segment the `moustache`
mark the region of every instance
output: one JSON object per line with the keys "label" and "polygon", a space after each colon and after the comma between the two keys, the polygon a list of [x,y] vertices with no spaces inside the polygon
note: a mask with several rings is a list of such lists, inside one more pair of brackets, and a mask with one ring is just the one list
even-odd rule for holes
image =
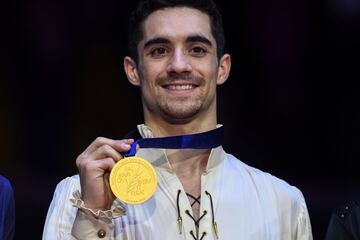
{"label": "moustache", "polygon": [[190,73],[175,73],[177,74],[172,73],[171,74],[167,74],[167,75],[163,77],[159,77],[156,82],[160,85],[167,85],[178,82],[195,85],[201,85],[205,80],[201,77],[194,75]]}

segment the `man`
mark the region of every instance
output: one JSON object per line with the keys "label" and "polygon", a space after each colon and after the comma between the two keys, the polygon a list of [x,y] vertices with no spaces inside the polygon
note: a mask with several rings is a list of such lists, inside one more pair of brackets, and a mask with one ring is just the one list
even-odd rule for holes
{"label": "man", "polygon": [[[109,173],[116,162],[121,162],[125,152],[129,151],[134,139],[115,140],[101,137],[95,140],[76,160],[80,174],[64,180],[58,185],[48,213],[43,235],[43,239],[142,239],[146,240],[201,239],[277,239],[312,239],[309,217],[304,199],[300,191],[277,178],[248,166],[225,152],[221,146],[210,149],[170,149],[140,148],[136,154],[147,160],[155,167],[158,178],[156,193],[147,201],[141,204],[126,204],[114,198],[109,186]],[[230,72],[231,60],[230,55],[224,53],[224,38],[221,17],[215,5],[211,0],[195,1],[147,0],[140,2],[130,21],[130,56],[124,58],[124,68],[130,83],[141,88],[145,124],[137,127],[142,138],[151,138],[207,132],[222,127],[217,125],[216,110],[216,87],[226,81]]]}
{"label": "man", "polygon": [[0,175],[0,239],[3,240],[10,240],[14,238],[15,228],[15,206],[14,195],[13,190],[11,184],[8,179]]}

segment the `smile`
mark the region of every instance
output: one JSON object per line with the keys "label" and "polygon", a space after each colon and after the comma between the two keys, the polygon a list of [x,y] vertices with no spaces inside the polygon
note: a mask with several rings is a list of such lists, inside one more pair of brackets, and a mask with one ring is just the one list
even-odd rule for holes
{"label": "smile", "polygon": [[166,85],[163,87],[169,90],[190,90],[195,88],[197,86],[190,84],[181,84],[183,85],[177,84],[176,85],[174,84],[170,85]]}

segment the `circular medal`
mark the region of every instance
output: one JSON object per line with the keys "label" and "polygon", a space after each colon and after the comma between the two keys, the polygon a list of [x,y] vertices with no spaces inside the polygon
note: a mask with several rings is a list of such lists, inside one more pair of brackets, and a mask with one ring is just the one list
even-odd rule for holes
{"label": "circular medal", "polygon": [[112,191],[117,198],[124,202],[128,204],[140,204],[148,200],[155,192],[157,184],[157,176],[155,171],[152,165],[147,161],[141,158],[133,156],[122,159],[115,164],[110,174],[110,186]]}

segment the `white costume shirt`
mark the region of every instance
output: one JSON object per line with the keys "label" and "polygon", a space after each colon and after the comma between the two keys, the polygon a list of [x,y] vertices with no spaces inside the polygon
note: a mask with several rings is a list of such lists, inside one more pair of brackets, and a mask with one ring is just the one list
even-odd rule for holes
{"label": "white costume shirt", "polygon": [[[249,166],[224,151],[222,147],[212,149],[205,172],[201,178],[200,216],[204,215],[199,222],[198,239],[207,240],[216,240],[216,236],[213,223],[217,223],[218,234],[219,240],[311,240],[312,236],[309,216],[303,195],[298,189],[271,175]],[[193,240],[196,232],[195,224],[186,211],[193,216],[189,201],[180,181],[172,170],[163,149],[140,149],[136,155],[147,159],[155,167],[158,177],[158,187],[152,198],[144,203],[137,205],[124,205],[127,214],[107,222],[78,210],[70,201],[74,192],[80,190],[80,184],[78,175],[64,179],[57,185],[47,216],[42,239],[106,239],[129,240]],[[152,137],[152,130],[141,124],[139,128],[142,137]],[[106,235],[99,238],[99,230],[105,230]],[[179,231],[178,217],[182,217],[181,231]]]}

